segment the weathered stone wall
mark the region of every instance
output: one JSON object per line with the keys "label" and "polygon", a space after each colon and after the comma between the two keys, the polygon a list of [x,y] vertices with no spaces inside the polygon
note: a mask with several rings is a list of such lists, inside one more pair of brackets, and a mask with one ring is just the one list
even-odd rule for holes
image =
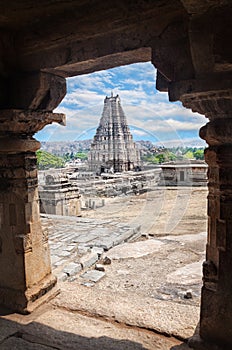
{"label": "weathered stone wall", "polygon": [[54,171],[49,170],[47,173],[43,171],[43,176],[45,176],[45,183],[41,184],[39,192],[40,202],[40,211],[41,213],[61,215],[74,216],[81,216],[81,206],[79,188],[71,184],[68,180],[67,175],[66,176],[59,171],[54,170]]}
{"label": "weathered stone wall", "polygon": [[169,163],[161,165],[162,171],[160,181],[160,185],[169,186],[207,186],[207,170],[208,168],[206,163],[194,162],[189,161],[187,164],[181,163]]}

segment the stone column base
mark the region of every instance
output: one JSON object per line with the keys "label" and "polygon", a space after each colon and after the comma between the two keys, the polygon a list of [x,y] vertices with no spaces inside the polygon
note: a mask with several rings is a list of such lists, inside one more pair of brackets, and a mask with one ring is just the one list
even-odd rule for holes
{"label": "stone column base", "polygon": [[44,303],[50,300],[59,294],[60,291],[57,286],[57,279],[54,275],[49,275],[44,278],[41,282],[32,287],[25,290],[23,293],[22,290],[16,290],[8,288],[0,287],[0,299],[4,307],[10,309],[11,311],[23,314],[28,314]]}

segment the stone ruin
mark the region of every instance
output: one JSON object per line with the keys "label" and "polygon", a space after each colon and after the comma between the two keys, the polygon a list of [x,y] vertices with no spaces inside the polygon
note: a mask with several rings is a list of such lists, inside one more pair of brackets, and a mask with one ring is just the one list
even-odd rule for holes
{"label": "stone ruin", "polygon": [[51,170],[47,172],[43,172],[45,177],[45,181],[44,185],[41,185],[39,190],[40,206],[40,212],[42,213],[59,215],[74,216],[81,216],[81,206],[80,195],[78,187],[69,182],[68,178],[66,174]]}

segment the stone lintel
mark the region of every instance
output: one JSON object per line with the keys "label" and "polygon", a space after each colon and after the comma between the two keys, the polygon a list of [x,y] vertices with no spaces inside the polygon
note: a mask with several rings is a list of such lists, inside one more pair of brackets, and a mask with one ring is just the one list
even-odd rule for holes
{"label": "stone lintel", "polygon": [[4,110],[0,110],[0,135],[6,136],[6,133],[11,134],[23,134],[32,135],[37,132],[41,130],[45,126],[54,122],[55,122],[61,125],[65,125],[65,115],[61,113],[55,113],[44,111],[36,111],[16,109],[6,109]]}

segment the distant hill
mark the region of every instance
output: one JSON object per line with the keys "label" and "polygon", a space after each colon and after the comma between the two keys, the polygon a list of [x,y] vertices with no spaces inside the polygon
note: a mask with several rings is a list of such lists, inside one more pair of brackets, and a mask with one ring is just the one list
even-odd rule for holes
{"label": "distant hill", "polygon": [[47,142],[41,142],[41,150],[43,150],[50,153],[61,156],[67,153],[71,153],[71,152],[75,153],[83,151],[88,151],[90,148],[92,140],[88,139],[89,140],[77,141],[69,141]]}
{"label": "distant hill", "polygon": [[[70,141],[50,142],[41,142],[41,150],[60,156],[64,155],[64,154],[73,152],[74,154],[78,152],[85,151],[89,151],[91,146],[92,139],[87,139],[89,140],[78,141],[74,141],[68,142]],[[141,140],[142,141],[136,141],[137,147],[141,150],[148,150],[153,148],[153,144],[149,141],[145,141]]]}
{"label": "distant hill", "polygon": [[[41,150],[51,153],[58,156],[62,156],[68,153],[75,153],[85,151],[85,152],[90,150],[92,139],[86,139],[88,140],[76,141],[67,141],[45,142],[41,142]],[[154,151],[154,149],[161,150],[164,148],[164,145],[160,146],[161,145],[155,145],[150,141],[145,140],[135,141],[135,142],[139,150],[146,152],[149,151]],[[189,147],[204,148],[206,145],[204,141],[199,139],[194,139],[187,142],[182,142],[181,147]],[[166,148],[179,147],[179,142],[175,145],[171,142],[164,142]]]}

